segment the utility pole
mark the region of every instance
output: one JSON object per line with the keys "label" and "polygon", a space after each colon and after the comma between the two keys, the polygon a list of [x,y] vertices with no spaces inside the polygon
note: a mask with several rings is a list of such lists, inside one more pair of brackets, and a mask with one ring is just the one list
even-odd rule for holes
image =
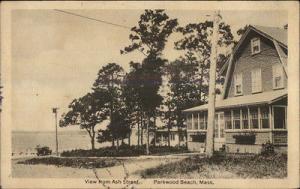
{"label": "utility pole", "polygon": [[57,123],[57,114],[58,108],[54,108],[52,109],[54,114],[55,114],[55,122],[56,136],[56,154],[58,157],[58,138]]}
{"label": "utility pole", "polygon": [[212,46],[211,47],[210,64],[209,81],[209,89],[208,110],[208,124],[207,128],[206,145],[206,154],[209,158],[213,155],[214,149],[214,140],[215,110],[215,90],[216,70],[217,50],[218,32],[219,22],[221,18],[219,11],[215,11],[213,21],[213,34],[211,42]]}

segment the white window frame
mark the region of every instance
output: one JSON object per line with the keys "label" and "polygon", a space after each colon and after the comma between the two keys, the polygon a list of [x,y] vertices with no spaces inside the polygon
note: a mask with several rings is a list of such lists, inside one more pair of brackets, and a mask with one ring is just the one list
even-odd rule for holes
{"label": "white window frame", "polygon": [[240,128],[238,129],[235,128],[235,120],[237,119],[234,119],[234,111],[232,108],[231,113],[232,127],[233,130],[242,130],[241,120],[241,116],[240,112],[241,113],[240,109],[236,109],[234,110],[238,110],[239,114],[240,126]]}
{"label": "white window frame", "polygon": [[262,119],[262,113],[261,108],[263,107],[259,107],[259,128],[262,130],[270,130],[271,129],[270,120],[271,119],[270,116],[270,110],[268,106],[267,108],[268,122],[268,128],[263,128]]}
{"label": "white window frame", "polygon": [[[272,115],[272,130],[281,131],[286,131],[287,129],[287,106],[283,105],[273,105],[272,108],[272,113],[271,111]],[[280,107],[285,109],[285,128],[275,128],[274,121],[274,108],[277,108],[275,107]]]}
{"label": "white window frame", "polygon": [[[273,89],[280,89],[284,88],[284,77],[282,65],[278,64],[274,64],[272,67],[272,75]],[[277,76],[278,77],[280,76],[281,78],[281,84],[280,86],[276,86],[275,84],[275,80]]]}
{"label": "white window frame", "polygon": [[[199,118],[199,125],[198,130],[201,131],[206,131],[207,129],[206,124],[205,126],[206,118],[204,111],[202,114],[201,114],[198,114]],[[201,122],[203,122],[204,126],[204,129],[201,128],[200,123]],[[200,115],[201,115],[201,119],[200,116]]]}
{"label": "white window frame", "polygon": [[[243,77],[242,73],[237,73],[239,74],[235,74],[234,77],[234,90],[235,96],[243,95]],[[241,92],[239,93],[237,93],[236,86],[237,86],[240,85],[241,87]]]}
{"label": "white window frame", "polygon": [[256,68],[252,70],[251,73],[251,83],[252,93],[257,93],[262,92],[262,79],[261,70],[260,68]]}
{"label": "white window frame", "polygon": [[[251,41],[251,54],[253,55],[257,54],[261,52],[261,45],[260,38],[254,37],[256,38],[252,38]],[[258,50],[256,51],[254,51],[254,47],[257,45],[258,46]],[[254,43],[257,41],[257,44]]]}

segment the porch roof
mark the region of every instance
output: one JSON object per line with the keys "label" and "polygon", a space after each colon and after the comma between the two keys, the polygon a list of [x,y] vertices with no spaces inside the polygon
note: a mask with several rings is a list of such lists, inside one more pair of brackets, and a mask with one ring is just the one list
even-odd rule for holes
{"label": "porch roof", "polygon": [[[283,89],[284,90],[279,90],[261,93],[259,93],[251,95],[241,96],[229,98],[222,100],[217,100],[215,104],[217,110],[218,109],[243,106],[259,104],[271,104],[287,96],[287,90]],[[208,108],[208,104],[204,104],[204,105],[194,107],[189,109],[183,110],[184,113],[191,112],[207,110]]]}

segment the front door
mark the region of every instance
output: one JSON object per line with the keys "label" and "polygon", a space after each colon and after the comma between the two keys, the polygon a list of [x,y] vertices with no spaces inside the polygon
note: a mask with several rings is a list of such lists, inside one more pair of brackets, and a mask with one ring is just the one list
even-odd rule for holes
{"label": "front door", "polygon": [[224,112],[217,112],[215,116],[215,120],[214,137],[214,150],[218,151],[225,143],[225,135],[224,131],[225,127],[224,116]]}

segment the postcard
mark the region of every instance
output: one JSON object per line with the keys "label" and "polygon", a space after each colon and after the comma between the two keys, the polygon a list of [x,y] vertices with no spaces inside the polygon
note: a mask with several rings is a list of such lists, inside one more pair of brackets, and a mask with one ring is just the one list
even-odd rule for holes
{"label": "postcard", "polygon": [[162,1],[144,2],[123,1],[53,2],[16,2],[1,2],[1,187],[6,188],[295,188],[299,187],[299,5],[297,1],[284,2],[229,1],[215,2]]}

